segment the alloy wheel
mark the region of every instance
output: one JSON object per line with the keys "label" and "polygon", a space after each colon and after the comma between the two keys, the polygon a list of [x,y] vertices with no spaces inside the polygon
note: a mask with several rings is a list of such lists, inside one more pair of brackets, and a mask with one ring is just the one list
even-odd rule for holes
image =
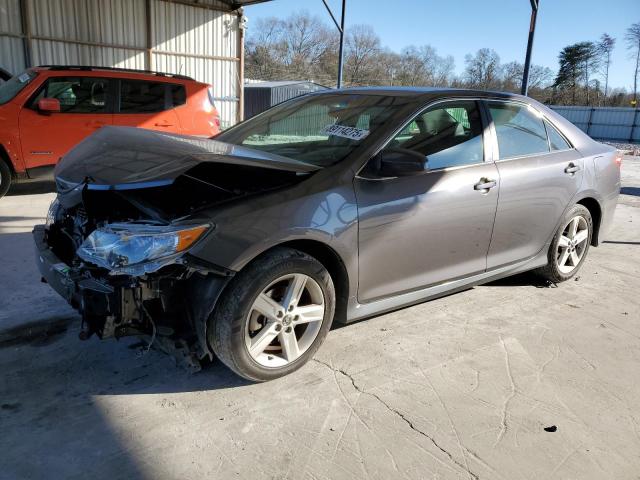
{"label": "alloy wheel", "polygon": [[572,218],[565,226],[559,239],[556,254],[556,259],[558,270],[564,274],[569,274],[578,266],[586,250],[589,233],[589,224],[583,216],[579,215]]}
{"label": "alloy wheel", "polygon": [[252,359],[262,366],[278,368],[289,364],[301,356],[310,348],[320,331],[325,314],[325,304],[323,292],[319,284],[310,276],[300,273],[296,273],[280,277],[267,286],[256,298],[248,314],[245,324],[245,342],[248,352]]}

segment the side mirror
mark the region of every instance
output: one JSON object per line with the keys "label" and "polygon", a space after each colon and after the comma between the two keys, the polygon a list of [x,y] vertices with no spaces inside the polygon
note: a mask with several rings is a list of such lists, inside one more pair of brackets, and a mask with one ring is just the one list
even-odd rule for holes
{"label": "side mirror", "polygon": [[425,172],[425,163],[426,159],[424,155],[412,150],[399,148],[390,148],[384,150],[379,153],[379,173],[384,176],[393,177],[410,176],[419,174]]}
{"label": "side mirror", "polygon": [[37,103],[37,107],[39,112],[47,114],[54,113],[60,113],[61,109],[59,100],[54,98],[41,98]]}

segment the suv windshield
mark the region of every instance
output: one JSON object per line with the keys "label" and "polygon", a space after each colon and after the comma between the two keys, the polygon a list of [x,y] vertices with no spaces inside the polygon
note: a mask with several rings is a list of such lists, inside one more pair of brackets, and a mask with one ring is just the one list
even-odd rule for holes
{"label": "suv windshield", "polygon": [[280,104],[253,118],[216,136],[216,140],[264,151],[320,166],[327,166],[342,160],[351,153],[388,120],[411,101],[408,97],[396,97],[360,94],[320,94],[309,95]]}
{"label": "suv windshield", "polygon": [[36,72],[28,70],[18,75],[13,77],[0,85],[0,105],[4,104],[10,101],[37,76]]}

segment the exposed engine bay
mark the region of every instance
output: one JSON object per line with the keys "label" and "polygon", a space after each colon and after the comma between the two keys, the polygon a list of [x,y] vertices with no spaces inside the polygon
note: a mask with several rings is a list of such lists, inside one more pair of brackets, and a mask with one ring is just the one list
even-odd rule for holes
{"label": "exposed engine bay", "polygon": [[211,217],[212,207],[294,184],[309,174],[297,168],[275,168],[268,163],[217,155],[205,161],[186,163],[189,168],[174,169],[175,177],[167,179],[165,167],[162,181],[148,180],[117,185],[96,179],[93,171],[83,171],[81,181],[71,175],[56,171],[58,194],[49,211],[46,225],[36,226],[34,233],[43,281],[50,283],[82,316],[81,340],[95,335],[102,339],[137,335],[145,337],[149,347],[153,345],[175,356],[182,365],[193,371],[199,370],[201,361],[213,355],[206,341],[206,324],[219,294],[234,272],[188,254],[190,247],[206,236],[215,234],[215,222]]}

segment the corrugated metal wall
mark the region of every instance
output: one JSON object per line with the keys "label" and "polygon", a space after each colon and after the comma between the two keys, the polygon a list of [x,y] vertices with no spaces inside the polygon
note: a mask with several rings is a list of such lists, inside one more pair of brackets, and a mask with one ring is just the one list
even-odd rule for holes
{"label": "corrugated metal wall", "polygon": [[24,69],[25,61],[23,45],[23,41],[20,37],[22,33],[22,24],[19,6],[19,0],[0,0],[0,67],[4,68],[10,72],[15,73]]}
{"label": "corrugated metal wall", "polygon": [[151,19],[154,49],[152,62],[156,70],[186,74],[213,85],[216,102],[224,127],[235,123],[240,92],[238,25],[239,20],[237,15],[217,10],[196,7],[156,0],[152,4]]}
{"label": "corrugated metal wall", "polygon": [[[27,67],[28,57],[31,65],[50,64],[74,64],[144,69],[189,75],[200,81],[212,84],[223,126],[229,126],[236,122],[240,113],[238,107],[241,93],[240,64],[241,37],[237,12],[230,11],[224,2],[217,0],[200,1],[201,7],[161,0],[23,0],[23,11],[20,0],[0,0],[0,66],[15,74]],[[147,14],[151,30],[147,32]]]}
{"label": "corrugated metal wall", "polygon": [[593,138],[605,140],[618,140],[628,142],[640,142],[640,109],[613,107],[593,107],[571,106],[551,106],[552,109],[570,121]]}

